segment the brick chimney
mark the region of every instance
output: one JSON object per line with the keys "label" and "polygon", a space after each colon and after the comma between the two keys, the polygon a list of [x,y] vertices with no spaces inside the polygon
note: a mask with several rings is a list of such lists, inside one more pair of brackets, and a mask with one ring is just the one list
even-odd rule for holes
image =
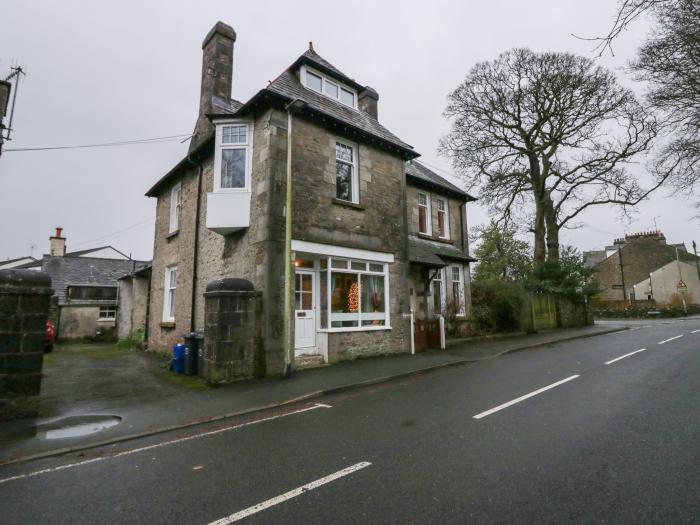
{"label": "brick chimney", "polygon": [[213,130],[213,126],[206,116],[208,113],[212,113],[212,97],[216,96],[227,100],[231,98],[232,80],[233,52],[236,34],[232,27],[220,21],[209,31],[202,44],[203,56],[199,113],[195,127],[194,134],[189,147],[190,152],[197,148],[205,137]]}
{"label": "brick chimney", "polygon": [[66,252],[66,238],[62,236],[62,227],[56,227],[55,235],[49,238],[50,242],[50,252],[49,252],[51,256],[64,256]]}
{"label": "brick chimney", "polygon": [[379,95],[374,89],[366,85],[364,89],[358,94],[358,105],[360,110],[366,113],[375,119],[378,119],[378,103]]}

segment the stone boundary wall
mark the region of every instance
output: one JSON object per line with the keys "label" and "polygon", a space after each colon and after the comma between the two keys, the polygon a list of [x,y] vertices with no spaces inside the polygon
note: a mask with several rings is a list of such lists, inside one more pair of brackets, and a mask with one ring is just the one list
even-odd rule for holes
{"label": "stone boundary wall", "polygon": [[0,270],[0,419],[12,417],[24,400],[40,395],[46,327],[52,293],[51,278],[47,273],[30,270],[13,270]]}

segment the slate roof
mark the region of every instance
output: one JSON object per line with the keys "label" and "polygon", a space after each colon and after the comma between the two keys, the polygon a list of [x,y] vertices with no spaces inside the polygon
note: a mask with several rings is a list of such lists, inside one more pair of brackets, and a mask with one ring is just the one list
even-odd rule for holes
{"label": "slate roof", "polygon": [[45,255],[41,262],[41,269],[50,275],[52,281],[51,285],[54,291],[54,295],[58,297],[59,305],[65,305],[66,287],[70,285],[111,286],[117,287],[117,279],[126,273],[137,270],[151,263],[146,261],[125,260],[68,256],[51,256]]}
{"label": "slate roof", "polygon": [[470,201],[475,201],[477,199],[422,164],[415,160],[413,160],[407,163],[406,170],[406,174],[410,180],[443,190],[446,190],[450,193],[455,194],[460,198]]}
{"label": "slate roof", "polygon": [[291,100],[300,99],[307,103],[308,109],[314,110],[389,143],[409,153],[412,158],[419,155],[413,151],[413,147],[404,142],[382,125],[375,119],[363,111],[356,110],[304,87],[292,72],[287,70],[275,79],[265,90]]}
{"label": "slate roof", "polygon": [[451,244],[423,239],[410,235],[409,238],[409,261],[436,267],[442,267],[446,265],[448,260],[456,260],[466,262],[475,262],[476,260]]}
{"label": "slate roof", "polygon": [[212,107],[216,109],[218,114],[222,113],[225,114],[233,114],[237,112],[244,104],[238,100],[232,99],[227,100],[217,96],[212,96]]}
{"label": "slate roof", "polygon": [[345,74],[325,59],[316,53],[312,46],[299,57],[289,69],[289,70],[293,70],[304,63],[308,64],[332,76],[354,88],[360,90],[364,89],[364,87],[352,78]]}
{"label": "slate roof", "polygon": [[29,256],[21,256],[23,257],[19,257],[12,259],[0,260],[0,268],[11,264],[24,259],[31,259],[31,261],[26,262],[28,263],[23,263],[23,265],[29,264],[36,261],[37,260],[33,257]]}

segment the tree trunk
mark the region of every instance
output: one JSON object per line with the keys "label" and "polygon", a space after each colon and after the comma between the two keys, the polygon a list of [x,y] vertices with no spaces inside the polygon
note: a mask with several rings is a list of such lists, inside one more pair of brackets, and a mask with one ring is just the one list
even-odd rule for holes
{"label": "tree trunk", "polygon": [[552,200],[549,194],[546,198],[545,211],[546,239],[547,261],[559,263],[560,258],[559,231],[559,227]]}
{"label": "tree trunk", "polygon": [[544,208],[539,200],[536,200],[536,211],[534,227],[534,242],[533,265],[534,272],[537,273],[543,268],[546,257],[545,232],[546,234]]}

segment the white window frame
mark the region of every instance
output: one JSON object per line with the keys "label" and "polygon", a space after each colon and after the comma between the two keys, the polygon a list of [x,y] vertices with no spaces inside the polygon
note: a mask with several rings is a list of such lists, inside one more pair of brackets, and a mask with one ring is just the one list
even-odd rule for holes
{"label": "white window frame", "polygon": [[[437,316],[442,315],[445,309],[446,305],[446,291],[445,280],[446,282],[445,268],[443,267],[438,270],[435,276],[431,282],[431,290],[430,288],[432,303],[433,315]],[[434,286],[438,281],[440,285],[440,310],[436,312],[434,302],[435,302],[434,295]]]}
{"label": "white window frame", "polygon": [[[464,293],[464,270],[462,266],[458,265],[451,266],[452,289],[453,301],[458,298],[459,302],[459,309],[456,313],[457,316],[466,316],[466,307]],[[454,297],[454,285],[458,283],[458,291],[459,297],[457,298]],[[458,271],[457,275],[458,279],[455,281],[455,270]]]}
{"label": "white window frame", "polygon": [[[319,279],[322,278],[321,272],[326,272],[326,306],[327,310],[326,317],[329,325],[326,329],[321,327],[321,317],[320,306],[324,301],[314,301],[318,306],[320,315],[317,316],[317,332],[352,332],[386,330],[391,330],[390,315],[390,284],[388,263],[374,260],[361,260],[335,256],[322,257],[326,262],[326,268],[321,269],[319,265]],[[332,307],[331,303],[332,293],[331,285],[332,279],[332,273],[343,273],[356,275],[358,286],[358,314],[332,313]],[[362,280],[361,275],[367,275],[384,276],[384,308],[383,317],[375,313],[362,313]],[[357,320],[359,326],[353,327],[331,327],[332,321],[342,321],[344,320]],[[362,325],[363,320],[367,321],[384,320],[384,325]],[[345,268],[332,267],[332,261],[345,261]],[[365,263],[365,270],[351,268],[353,263]],[[370,265],[382,265],[382,271],[372,271]],[[318,287],[320,293],[321,286]]]}
{"label": "white window frame", "polygon": [[170,203],[169,226],[169,234],[173,233],[179,230],[182,204],[182,185],[180,181],[172,187],[170,194]]}
{"label": "white window frame", "polygon": [[[419,191],[417,194],[417,202],[419,210],[418,223],[418,232],[424,235],[432,235],[432,220],[431,199],[431,195],[426,192]],[[426,231],[420,231],[420,208],[424,208],[426,211]],[[420,203],[420,197],[421,195],[425,197],[425,205]]]}
{"label": "white window frame", "polygon": [[[446,198],[440,197],[436,199],[437,213],[437,217],[438,235],[440,238],[450,240],[449,208],[449,204]],[[440,214],[444,214],[444,235],[439,235],[439,220]],[[444,205],[444,209],[439,208],[441,203]]]}
{"label": "white window frame", "polygon": [[[239,119],[216,120],[215,143],[214,184],[214,193],[234,193],[251,192],[252,160],[254,125],[252,121]],[[225,149],[246,149],[245,183],[243,188],[221,188],[221,170],[223,151]],[[247,126],[247,144],[223,144],[223,128],[229,126],[240,126],[243,125]]]}
{"label": "white window frame", "polygon": [[[358,96],[357,90],[356,90],[337,80],[324,74],[317,70],[308,66],[304,65],[300,69],[301,82],[304,87],[318,94],[336,101],[345,106],[357,110]],[[312,88],[307,82],[307,72],[309,72],[316,76],[321,78],[322,83],[320,92]],[[340,94],[343,89],[353,95],[353,104],[349,105],[342,101]],[[338,87],[338,97],[334,97],[327,93],[326,86],[328,82]]]}
{"label": "white window frame", "polygon": [[[98,320],[101,321],[107,321],[116,320],[117,310],[117,305],[103,305],[99,307]],[[108,315],[103,315],[105,313]]]}
{"label": "white window frame", "polygon": [[[165,268],[164,287],[163,319],[163,322],[175,322],[174,307],[174,301],[176,296],[177,282],[177,265],[170,265]],[[173,283],[171,278],[173,270],[175,273],[175,283]],[[170,314],[172,310],[172,316]]]}
{"label": "white window frame", "polygon": [[[358,161],[358,155],[359,149],[357,144],[341,138],[336,137],[335,142],[342,145],[352,148],[352,154],[353,162],[349,163],[342,159],[337,159],[337,150],[334,144],[334,154],[336,163],[339,162],[351,165],[352,169],[351,179],[352,183],[351,201],[346,201],[342,199],[337,199],[344,202],[348,202],[356,204],[359,204],[359,184]],[[336,180],[336,196],[337,194],[337,178]]]}

